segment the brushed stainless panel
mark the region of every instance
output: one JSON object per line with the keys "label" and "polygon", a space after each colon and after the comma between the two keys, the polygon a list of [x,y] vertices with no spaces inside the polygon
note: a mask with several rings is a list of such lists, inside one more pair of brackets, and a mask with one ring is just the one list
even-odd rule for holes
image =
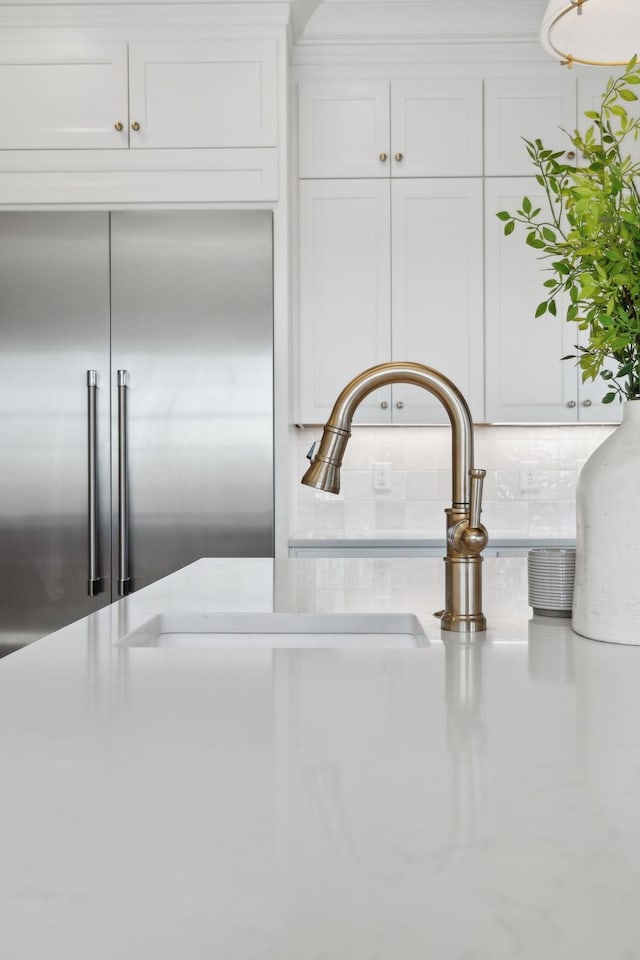
{"label": "brushed stainless panel", "polygon": [[[87,369],[98,370],[96,429],[99,465],[97,483],[101,521],[108,517],[109,372],[108,368],[109,324],[108,215],[101,213],[54,213],[0,212],[0,533],[0,645],[10,648],[52,631],[107,602],[109,593],[89,598],[87,591],[88,549],[88,499],[87,466],[88,448]],[[101,568],[109,591],[109,542],[104,536],[99,544]]]}
{"label": "brushed stainless panel", "polygon": [[128,370],[129,572],[136,589],[202,556],[268,556],[273,554],[273,399],[272,219],[269,211],[120,211],[112,213],[112,370]]}

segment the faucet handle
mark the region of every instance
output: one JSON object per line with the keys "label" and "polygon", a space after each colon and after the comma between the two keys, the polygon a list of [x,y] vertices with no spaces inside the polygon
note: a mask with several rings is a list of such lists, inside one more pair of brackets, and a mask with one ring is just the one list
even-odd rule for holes
{"label": "faucet handle", "polygon": [[470,528],[478,528],[480,524],[483,482],[486,475],[486,469],[472,468],[470,471],[470,501],[469,524]]}

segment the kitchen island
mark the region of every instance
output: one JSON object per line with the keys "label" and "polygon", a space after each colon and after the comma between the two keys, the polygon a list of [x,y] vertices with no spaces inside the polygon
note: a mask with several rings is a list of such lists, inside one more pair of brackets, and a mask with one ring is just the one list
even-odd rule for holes
{"label": "kitchen island", "polygon": [[[483,603],[490,629],[470,644],[449,633],[443,643],[434,611],[442,606],[444,565],[440,559],[330,559],[290,560],[202,560],[0,661],[0,954],[3,960],[441,960],[617,960],[640,957],[637,893],[640,883],[640,650],[630,645],[597,643],[573,635],[567,620],[533,617],[527,603],[525,558],[487,559]],[[330,649],[178,648],[128,644],[154,616],[225,613],[414,613],[430,643],[411,649]]]}

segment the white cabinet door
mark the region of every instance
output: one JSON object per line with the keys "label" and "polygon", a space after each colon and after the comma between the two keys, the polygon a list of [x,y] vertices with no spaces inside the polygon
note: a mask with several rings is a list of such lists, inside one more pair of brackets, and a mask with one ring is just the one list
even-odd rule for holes
{"label": "white cabinet door", "polygon": [[[441,180],[400,180],[392,182],[392,356],[394,360],[420,362],[443,373],[458,386],[469,404],[474,420],[483,420],[483,268],[482,179],[453,178]],[[444,407],[430,394],[411,385],[393,385],[393,421],[401,423],[424,422],[449,423]]]}
{"label": "white cabinet door", "polygon": [[299,176],[303,178],[360,177],[472,176],[482,173],[482,85],[479,79],[431,79],[382,81],[301,81],[298,89]]}
{"label": "white cabinet door", "polygon": [[478,79],[457,78],[393,81],[391,85],[391,168],[393,177],[419,177],[478,176],[482,174],[482,81]]}
{"label": "white cabinet door", "polygon": [[[300,422],[321,423],[326,420],[339,393],[352,378],[367,368],[390,359],[390,261],[389,182],[376,180],[330,180],[318,181],[306,180],[299,183],[300,260],[299,319],[300,353]],[[373,423],[388,422],[390,418],[389,389],[373,392],[359,407],[355,421]]]}
{"label": "white cabinet door", "polygon": [[[578,421],[584,423],[619,423],[622,419],[622,404],[616,400],[610,404],[602,404],[602,397],[609,392],[609,388],[604,380],[600,376],[595,380],[586,380],[583,384],[581,373],[578,369]],[[588,342],[588,337],[586,331],[577,330],[577,342],[586,346]],[[610,369],[615,370],[614,363],[608,365]]]}
{"label": "white cabinet door", "polygon": [[486,415],[489,422],[575,422],[577,418],[577,374],[575,362],[560,358],[575,351],[577,325],[565,321],[563,307],[559,304],[557,317],[546,314],[535,320],[536,307],[544,298],[545,263],[537,258],[537,251],[526,245],[524,232],[504,237],[504,225],[495,215],[499,210],[516,210],[525,194],[535,203],[543,200],[541,189],[533,178],[487,179],[485,186],[485,209],[486,317],[485,321]]}
{"label": "white cabinet door", "polygon": [[126,43],[83,43],[19,42],[0,44],[0,149],[20,150],[41,149],[126,148],[128,144],[127,50]]}
{"label": "white cabinet door", "polygon": [[573,131],[576,123],[576,81],[565,73],[556,78],[490,78],[485,81],[485,174],[492,176],[512,175],[525,176],[533,174],[534,169],[522,138],[532,141],[540,139],[546,147],[556,150],[571,148],[562,130]]}
{"label": "white cabinet door", "polygon": [[130,44],[129,90],[130,96],[131,146],[135,148],[194,147],[264,147],[277,145],[277,73],[276,44],[268,41],[223,41],[134,42]]}
{"label": "white cabinet door", "polygon": [[299,174],[301,178],[335,177],[340,178],[357,177],[361,178],[388,177],[390,169],[389,146],[389,85],[387,81],[301,81],[298,86],[298,118]]}

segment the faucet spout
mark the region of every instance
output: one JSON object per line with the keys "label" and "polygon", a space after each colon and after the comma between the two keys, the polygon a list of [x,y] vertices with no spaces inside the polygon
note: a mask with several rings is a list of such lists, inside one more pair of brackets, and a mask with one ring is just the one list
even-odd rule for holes
{"label": "faucet spout", "polygon": [[482,611],[480,554],[488,541],[487,531],[480,522],[482,483],[486,471],[474,467],[474,439],[471,415],[465,399],[454,383],[441,373],[421,364],[410,362],[389,362],[369,368],[350,381],[337,398],[319,444],[314,444],[308,454],[311,464],[301,480],[303,484],[337,494],[340,488],[340,469],[351,430],[352,419],[362,400],[374,390],[395,383],[415,384],[433,394],[444,406],[452,428],[452,505],[447,510],[447,540],[445,598],[445,608],[440,614],[442,629],[466,633],[486,630],[486,620]]}

